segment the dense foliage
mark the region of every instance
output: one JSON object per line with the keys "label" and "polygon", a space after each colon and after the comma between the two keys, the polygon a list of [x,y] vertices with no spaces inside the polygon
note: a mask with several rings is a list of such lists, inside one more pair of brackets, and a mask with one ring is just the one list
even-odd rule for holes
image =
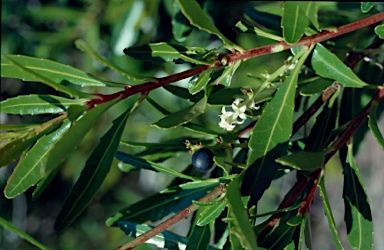
{"label": "dense foliage", "polygon": [[[42,249],[109,248],[130,249],[134,247],[149,249],[153,246],[170,249],[293,249],[312,248],[311,209],[315,196],[322,200],[325,215],[335,248],[374,249],[374,220],[365,186],[354,158],[364,144],[363,135],[369,131],[376,138],[381,155],[372,154],[373,158],[383,158],[384,140],[377,120],[383,110],[384,86],[384,45],[384,3],[288,2],[230,2],[182,0],[136,0],[132,1],[61,1],[56,5],[42,5],[37,1],[27,1],[27,8],[18,15],[11,14],[16,5],[12,0],[1,3],[4,10],[1,64],[2,87],[0,139],[1,186],[5,194],[0,200],[0,224],[5,232],[12,231],[26,240],[18,243],[9,236],[0,239],[0,245],[24,249],[32,244]],[[338,230],[325,185],[325,172],[329,169],[342,169],[345,233]],[[289,187],[279,189],[275,184],[289,179]],[[28,212],[27,229],[17,218],[24,218]],[[185,227],[180,231],[173,228],[182,220]],[[31,31],[27,24],[37,27],[42,31]],[[39,234],[42,230],[49,231],[46,236]]]}

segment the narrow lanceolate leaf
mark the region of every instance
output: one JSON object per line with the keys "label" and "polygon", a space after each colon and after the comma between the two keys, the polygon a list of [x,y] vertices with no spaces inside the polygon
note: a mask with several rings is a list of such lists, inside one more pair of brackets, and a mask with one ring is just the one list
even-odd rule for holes
{"label": "narrow lanceolate leaf", "polygon": [[50,79],[56,83],[61,84],[67,84],[69,83],[81,86],[100,86],[98,87],[107,86],[104,82],[90,76],[86,73],[82,71],[67,65],[62,64],[46,59],[30,57],[21,55],[2,55],[1,62],[1,69],[2,67],[1,75],[4,77],[10,77],[23,79],[26,81],[36,81],[37,79],[31,75],[21,72],[14,67],[12,62],[14,62],[37,74]]}
{"label": "narrow lanceolate leaf", "polygon": [[172,23],[172,29],[173,37],[174,37],[176,41],[181,42],[185,41],[188,35],[192,32],[192,28],[193,28],[190,24],[188,20],[182,13],[180,9],[180,6],[175,2],[173,2]]}
{"label": "narrow lanceolate leaf", "polygon": [[352,70],[345,65],[337,56],[329,51],[323,46],[321,44],[317,44],[314,51],[311,61],[313,67],[318,75],[322,76],[322,77],[331,79],[337,81],[342,84],[346,87],[363,87],[368,84],[361,80],[354,74]]}
{"label": "narrow lanceolate leaf", "polygon": [[324,159],[325,155],[331,150],[322,150],[324,151],[315,152],[305,151],[299,152],[289,155],[284,156],[277,159],[276,158],[276,162],[280,163],[287,166],[300,170],[305,170],[309,171],[314,170],[323,166],[324,164]]}
{"label": "narrow lanceolate leaf", "polygon": [[42,171],[48,174],[58,166],[65,161],[65,160],[74,150],[98,119],[104,112],[118,101],[118,99],[114,99],[114,100],[98,105],[91,109],[87,111],[85,111],[81,118],[74,122],[72,126],[68,130],[53,146],[54,147],[50,153],[46,166],[45,166]]}
{"label": "narrow lanceolate leaf", "polygon": [[49,113],[58,113],[66,111],[70,105],[79,105],[83,104],[86,100],[77,100],[69,99],[57,96],[47,95],[26,95],[24,96],[20,96],[8,99],[0,103],[1,112],[10,114],[14,114],[27,115],[25,114],[33,115]]}
{"label": "narrow lanceolate leaf", "polygon": [[361,11],[365,13],[370,11],[375,4],[375,2],[361,2]]}
{"label": "narrow lanceolate leaf", "polygon": [[44,250],[48,250],[52,249],[43,244],[22,230],[16,227],[12,224],[0,217],[0,227],[4,227],[3,228],[12,232],[16,234],[21,238],[27,241],[31,244],[35,246],[40,249]]}
{"label": "narrow lanceolate leaf", "polygon": [[242,51],[240,47],[236,45],[223,35],[218,29],[212,22],[210,19],[195,0],[176,0],[179,5],[181,10],[185,17],[189,20],[191,24],[198,28],[207,32],[215,35],[222,40],[224,44]]}
{"label": "narrow lanceolate leaf", "polygon": [[300,5],[299,5],[302,10],[312,23],[315,28],[319,30],[318,15],[318,3],[314,1],[307,1],[309,2],[302,1],[304,2],[299,2]]}
{"label": "narrow lanceolate leaf", "polygon": [[191,236],[189,237],[189,241],[187,245],[186,250],[206,249],[208,249],[209,244],[211,235],[211,232],[210,225],[207,225],[203,226],[195,226],[193,229]]}
{"label": "narrow lanceolate leaf", "polygon": [[[121,152],[117,152],[115,156],[116,156],[116,158],[124,163],[129,164],[133,166],[138,168],[142,168],[158,172],[177,177],[190,180],[194,179],[194,177],[183,174],[177,171],[165,166],[149,161],[146,160],[132,155]],[[124,171],[123,167],[121,170]]]}
{"label": "narrow lanceolate leaf", "polygon": [[300,7],[301,2],[289,1],[285,1],[283,7],[283,12],[282,21],[281,25],[283,29],[283,36],[285,41],[289,44],[293,44],[300,40],[300,39],[304,33],[305,29],[309,26],[309,19]]}
{"label": "narrow lanceolate leaf", "polygon": [[348,144],[348,150],[347,161],[344,165],[344,184],[343,195],[345,207],[345,214],[344,218],[346,225],[348,241],[353,249],[373,249],[373,222],[368,197],[366,193],[364,185],[354,161],[353,154],[352,144]]}
{"label": "narrow lanceolate leaf", "polygon": [[223,199],[212,205],[204,207],[205,208],[200,208],[200,213],[199,218],[196,224],[199,226],[203,226],[206,225],[212,221],[214,221],[222,212],[225,208],[227,204],[227,200]]}
{"label": "narrow lanceolate leaf", "polygon": [[187,123],[204,112],[206,107],[207,102],[207,98],[205,95],[204,97],[193,105],[178,111],[170,114],[157,122],[154,125],[160,128],[164,128],[166,129],[176,127]]}
{"label": "narrow lanceolate leaf", "polygon": [[70,225],[79,215],[91,201],[93,197],[102,184],[108,173],[118,147],[122,133],[123,133],[127,120],[131,112],[131,109],[129,109],[113,121],[113,125],[105,135],[100,140],[100,142],[87,161],[85,166],[79,178],[76,182],[62,207],[55,223],[55,229],[61,231]]}
{"label": "narrow lanceolate leaf", "polygon": [[164,42],[160,42],[162,43],[149,44],[131,47],[124,49],[125,54],[139,60],[147,61],[155,63],[160,63],[176,61],[177,62],[184,62],[182,61],[198,64],[211,64],[200,59],[202,55],[208,52],[205,49],[197,47],[189,47],[173,44],[169,44]]}
{"label": "narrow lanceolate leaf", "polygon": [[334,243],[336,247],[336,249],[340,250],[343,249],[340,238],[339,238],[336,225],[334,219],[333,215],[326,190],[324,180],[324,176],[323,172],[320,179],[318,185],[320,189],[320,195],[321,195],[324,207],[325,213],[327,217],[329,229],[330,229]]}
{"label": "narrow lanceolate leaf", "polygon": [[188,86],[188,87],[190,94],[194,95],[204,89],[211,79],[212,73],[214,69],[212,68],[201,73],[196,80],[190,80]]}
{"label": "narrow lanceolate leaf", "polygon": [[45,135],[39,139],[37,141],[32,148],[28,151],[23,159],[19,163],[8,180],[7,185],[5,189],[5,196],[8,198],[13,198],[19,195],[24,192],[29,188],[36,184],[43,176],[42,170],[46,162],[55,142],[67,131],[70,126],[70,123],[67,119],[61,126],[61,127]]}
{"label": "narrow lanceolate leaf", "polygon": [[92,96],[90,95],[76,90],[65,85],[70,83],[85,86],[105,86],[105,84],[88,76],[85,72],[80,71],[69,66],[60,64],[46,59],[41,59],[18,55],[7,55],[1,54],[1,76],[4,77],[17,78],[26,81],[41,82],[53,88],[58,91],[65,93],[73,97],[82,97],[86,98]]}
{"label": "narrow lanceolate leaf", "polygon": [[231,213],[230,214],[233,220],[234,226],[238,236],[243,248],[251,250],[254,249],[258,249],[257,243],[256,236],[253,229],[251,225],[241,198],[239,178],[235,178],[227,187],[226,196]]}
{"label": "narrow lanceolate leaf", "polygon": [[369,118],[368,123],[368,125],[373,134],[381,148],[384,150],[384,138],[378,126],[377,119],[377,110],[378,102],[373,102],[372,104],[368,118]]}
{"label": "narrow lanceolate leaf", "polygon": [[88,55],[102,64],[107,67],[121,74],[127,78],[127,79],[132,81],[135,82],[143,82],[154,81],[154,79],[150,77],[142,76],[132,72],[130,72],[112,63],[99,55],[83,40],[76,40],[75,43],[76,47],[88,54]]}
{"label": "narrow lanceolate leaf", "polygon": [[197,200],[219,185],[219,183],[213,183],[209,185],[193,188],[189,188],[177,187],[169,188],[144,199],[138,202],[128,206],[122,209],[106,221],[107,226],[116,226],[118,221],[124,220],[138,223],[142,223],[149,220],[152,221],[156,221],[172,213],[176,213],[183,209],[191,204],[193,200]]}
{"label": "narrow lanceolate leaf", "polygon": [[243,172],[244,179],[241,190],[243,195],[251,195],[248,206],[254,205],[261,197],[264,192],[269,186],[278,168],[277,164],[273,165],[268,163],[281,156],[280,150],[285,146],[291,135],[292,129],[294,105],[294,101],[298,78],[299,70],[310,52],[304,49],[294,57],[296,58],[301,57],[290,75],[278,89],[274,96],[264,109],[262,114],[252,131],[249,143],[251,151],[247,161],[247,170]]}
{"label": "narrow lanceolate leaf", "polygon": [[384,39],[384,24],[382,24],[377,26],[376,26],[374,30],[377,35],[382,39]]}

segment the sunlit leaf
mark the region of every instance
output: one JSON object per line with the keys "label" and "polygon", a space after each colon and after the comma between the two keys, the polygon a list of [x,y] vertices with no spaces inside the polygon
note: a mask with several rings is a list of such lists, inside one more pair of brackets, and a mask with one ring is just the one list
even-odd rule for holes
{"label": "sunlit leaf", "polygon": [[285,41],[289,44],[293,44],[300,40],[300,39],[304,33],[305,29],[309,26],[309,19],[300,7],[301,2],[290,1],[286,1],[283,5],[283,12],[282,21],[281,25],[283,29],[283,36]]}
{"label": "sunlit leaf", "polygon": [[222,40],[224,44],[242,51],[240,47],[236,45],[223,35],[213,23],[200,6],[197,1],[193,0],[194,1],[188,0],[176,0],[179,5],[181,10],[185,17],[189,20],[191,24],[198,28],[207,32],[215,35]]}
{"label": "sunlit leaf", "polygon": [[201,73],[196,80],[190,80],[188,85],[189,93],[193,95],[199,92],[206,87],[206,85],[210,82],[214,68],[211,68]]}
{"label": "sunlit leaf", "polygon": [[197,200],[219,185],[219,183],[207,183],[207,185],[195,188],[189,188],[177,187],[169,188],[146,198],[138,202],[128,206],[122,209],[106,221],[107,226],[116,226],[119,220],[129,221],[138,223],[142,223],[149,220],[152,221],[156,221],[172,213],[176,213],[183,209],[191,204],[193,200]]}
{"label": "sunlit leaf", "polygon": [[37,183],[43,176],[42,170],[46,163],[48,158],[49,154],[53,148],[53,146],[70,127],[70,122],[65,120],[61,127],[49,133],[38,139],[32,148],[28,151],[23,159],[19,163],[8,180],[7,186],[5,188],[5,196],[8,198],[13,198],[24,192],[29,188]]}
{"label": "sunlit leaf", "polygon": [[239,21],[235,24],[236,28],[240,29],[243,32],[247,32],[252,33],[259,36],[268,38],[276,41],[280,41],[284,40],[283,38],[274,34],[269,33],[262,30],[256,27],[251,25],[247,22],[244,20],[240,21]]}
{"label": "sunlit leaf", "polygon": [[113,125],[105,135],[100,140],[98,145],[90,156],[79,178],[76,182],[61,209],[55,223],[55,229],[60,231],[68,227],[80,214],[91,201],[93,197],[102,184],[108,173],[111,165],[114,158],[114,154],[117,150],[119,145],[120,139],[125,128],[126,122],[131,112],[131,107],[129,109],[113,121]]}
{"label": "sunlit leaf", "polygon": [[241,243],[244,248],[249,249],[257,249],[257,243],[256,236],[251,225],[241,198],[239,178],[235,178],[227,187],[226,196],[231,213],[231,217],[233,218],[233,222],[236,228],[237,234]]}
{"label": "sunlit leaf", "polygon": [[372,133],[383,150],[384,150],[384,138],[378,126],[377,117],[377,112],[378,102],[373,102],[372,104],[368,118],[368,125]]}
{"label": "sunlit leaf", "polygon": [[155,123],[154,126],[161,128],[165,128],[167,129],[175,127],[186,123],[190,121],[204,112],[206,107],[207,102],[207,98],[205,95],[203,98],[193,105],[173,113],[172,113]]}
{"label": "sunlit leaf", "polygon": [[319,181],[318,185],[320,189],[320,194],[322,198],[323,203],[326,216],[328,221],[328,225],[332,235],[333,241],[336,247],[336,249],[340,250],[344,248],[343,247],[340,239],[338,235],[337,229],[332,212],[324,182],[324,174],[323,172]]}
{"label": "sunlit leaf", "polygon": [[306,171],[314,170],[323,166],[324,164],[324,159],[325,155],[329,152],[329,150],[326,150],[318,152],[313,152],[305,151],[299,152],[289,155],[284,156],[277,159],[276,158],[276,162],[280,163],[287,166],[300,170],[308,170]]}
{"label": "sunlit leaf", "polygon": [[360,88],[366,86],[368,84],[361,80],[354,74],[352,70],[345,65],[337,56],[329,51],[323,46],[321,44],[317,44],[314,51],[311,61],[313,67],[318,75],[322,76],[322,77],[331,79],[337,81],[342,84],[346,87],[355,87]]}
{"label": "sunlit leaf", "polygon": [[209,223],[217,218],[222,212],[225,208],[227,204],[227,201],[224,199],[221,200],[212,205],[204,207],[205,208],[200,208],[200,213],[199,218],[196,223],[196,225],[201,226],[207,225]]}
{"label": "sunlit leaf", "polygon": [[360,8],[361,6],[361,11],[365,13],[368,12],[374,7],[375,3],[376,2],[361,2]]}
{"label": "sunlit leaf", "polygon": [[376,26],[374,30],[377,35],[382,39],[384,39],[384,24]]}
{"label": "sunlit leaf", "polygon": [[348,144],[348,152],[347,161],[344,165],[344,181],[343,196],[345,208],[345,213],[344,218],[346,226],[348,241],[353,249],[373,249],[373,239],[374,241],[373,232],[373,224],[371,210],[369,203],[368,197],[366,193],[364,185],[354,161],[352,144]]}
{"label": "sunlit leaf", "polygon": [[0,226],[7,230],[8,230],[16,234],[21,238],[27,241],[31,244],[43,250],[49,250],[52,249],[38,241],[30,235],[28,234],[24,231],[16,227],[12,224],[0,217]]}
{"label": "sunlit leaf", "polygon": [[34,115],[48,113],[58,113],[66,111],[70,105],[78,105],[82,104],[87,100],[77,100],[69,99],[57,96],[47,95],[26,95],[7,99],[1,103],[0,101],[1,112],[11,114],[18,114],[23,115],[27,114]]}

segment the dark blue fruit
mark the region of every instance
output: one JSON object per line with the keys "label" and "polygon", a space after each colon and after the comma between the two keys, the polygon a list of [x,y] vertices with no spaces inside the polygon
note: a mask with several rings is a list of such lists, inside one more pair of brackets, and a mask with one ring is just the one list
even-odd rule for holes
{"label": "dark blue fruit", "polygon": [[192,156],[192,164],[195,169],[196,170],[200,172],[206,172],[212,167],[214,163],[213,159],[214,155],[210,150],[206,148],[202,148],[195,152]]}

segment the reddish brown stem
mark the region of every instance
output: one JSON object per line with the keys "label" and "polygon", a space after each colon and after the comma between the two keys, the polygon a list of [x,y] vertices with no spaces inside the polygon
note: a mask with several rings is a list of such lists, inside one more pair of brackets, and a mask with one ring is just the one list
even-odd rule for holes
{"label": "reddish brown stem", "polygon": [[[151,230],[143,234],[131,241],[117,248],[119,250],[124,250],[131,249],[143,243],[165,230],[174,224],[178,222],[199,208],[199,206],[193,203],[192,204],[179,212],[175,215],[160,224]],[[198,200],[200,202],[208,202],[212,200],[221,194],[225,193],[225,184],[220,184],[220,186],[216,188],[209,193]]]}

